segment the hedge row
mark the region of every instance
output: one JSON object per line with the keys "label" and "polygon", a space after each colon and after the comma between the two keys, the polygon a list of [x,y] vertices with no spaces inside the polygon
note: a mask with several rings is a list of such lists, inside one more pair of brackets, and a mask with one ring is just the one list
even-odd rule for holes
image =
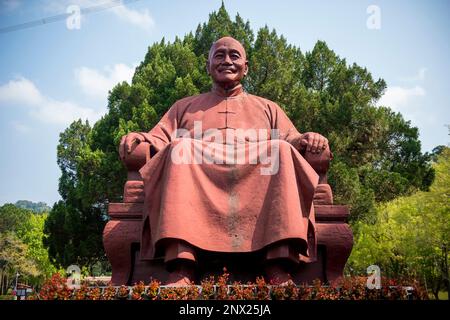
{"label": "hedge row", "polygon": [[195,285],[177,288],[162,286],[158,280],[152,280],[146,285],[142,282],[137,283],[133,286],[114,286],[110,284],[106,286],[90,286],[85,282],[77,289],[70,288],[67,284],[67,280],[58,274],[54,274],[51,278],[47,280],[39,291],[30,295],[27,299],[40,300],[118,300],[122,299],[141,300],[209,300],[213,299],[222,300],[347,300],[424,300],[429,298],[426,291],[416,280],[402,280],[382,279],[381,289],[367,289],[366,277],[348,277],[333,285],[325,285],[318,280],[312,285],[296,285],[292,283],[285,286],[275,286],[265,282],[264,278],[257,278],[255,282],[243,284],[239,282],[228,283],[229,274],[225,273],[217,278],[211,277],[202,281],[199,285]]}

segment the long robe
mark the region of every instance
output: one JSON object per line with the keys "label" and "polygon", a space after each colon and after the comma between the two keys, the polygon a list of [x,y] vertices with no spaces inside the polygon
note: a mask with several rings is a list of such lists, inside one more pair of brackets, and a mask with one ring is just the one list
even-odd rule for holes
{"label": "long robe", "polygon": [[[151,131],[143,134],[157,152],[140,171],[144,181],[145,200],[141,245],[141,259],[151,259],[164,254],[164,242],[169,239],[182,240],[200,249],[218,252],[253,252],[287,239],[292,245],[296,246],[301,254],[314,259],[316,238],[314,226],[313,196],[319,177],[299,152],[301,135],[280,107],[272,101],[246,93],[239,86],[228,93],[215,87],[210,92],[178,100]],[[226,153],[227,133],[237,129],[265,129],[261,132],[268,132],[266,138],[258,137],[258,142],[248,138],[242,141],[247,157],[245,163],[229,161],[230,155]],[[201,152],[209,148],[214,150],[213,163],[206,161],[195,163],[175,159],[174,154],[187,156],[186,150]],[[212,139],[205,142],[199,135],[199,123],[201,123],[201,133],[207,133],[209,129],[219,129],[223,136],[223,141]],[[267,174],[268,162],[257,161],[263,153],[277,156],[278,167]],[[185,128],[183,137],[175,137],[174,132]],[[278,135],[270,136],[270,129],[278,129]],[[234,152],[239,144],[234,139]]]}

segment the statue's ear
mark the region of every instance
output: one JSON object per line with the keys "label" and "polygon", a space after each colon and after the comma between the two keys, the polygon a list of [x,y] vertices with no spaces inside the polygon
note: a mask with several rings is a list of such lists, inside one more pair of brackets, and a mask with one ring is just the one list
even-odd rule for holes
{"label": "statue's ear", "polygon": [[210,75],[210,63],[208,59],[206,62],[206,70],[208,75]]}
{"label": "statue's ear", "polygon": [[244,77],[245,76],[247,76],[249,67],[248,64],[248,60],[246,60],[245,65]]}

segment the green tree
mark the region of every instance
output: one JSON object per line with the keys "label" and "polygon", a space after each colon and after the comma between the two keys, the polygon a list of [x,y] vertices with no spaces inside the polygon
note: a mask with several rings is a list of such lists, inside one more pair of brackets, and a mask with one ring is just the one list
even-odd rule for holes
{"label": "green tree", "polygon": [[103,245],[102,242],[102,233],[104,225],[104,219],[100,209],[94,208],[83,211],[69,204],[60,201],[54,205],[50,214],[45,223],[45,232],[50,235],[44,238],[44,243],[53,262],[56,266],[64,268],[72,264],[76,264],[80,266],[85,266],[90,268],[96,263],[102,260]]}
{"label": "green tree", "polygon": [[4,233],[9,231],[12,232],[17,232],[23,222],[28,220],[32,214],[30,210],[19,208],[12,204],[6,204],[0,207],[0,233]]}
{"label": "green tree", "polygon": [[44,233],[44,228],[45,222],[48,217],[47,213],[42,214],[32,214],[29,219],[23,222],[21,227],[17,232],[17,236],[23,243],[27,245],[26,257],[35,263],[36,267],[40,274],[29,279],[33,284],[39,284],[52,275],[56,270],[55,266],[51,263],[47,249],[44,246],[44,242],[46,237]]}
{"label": "green tree", "polygon": [[0,235],[0,294],[3,295],[7,293],[13,282],[17,273],[23,276],[38,276],[39,272],[34,262],[27,257],[28,246],[21,241],[13,232],[2,232]]}
{"label": "green tree", "polygon": [[25,200],[20,200],[13,204],[17,207],[25,209],[28,209],[36,213],[41,213],[48,212],[52,209],[44,202],[40,202],[36,203],[31,201]]}
{"label": "green tree", "polygon": [[16,273],[20,272],[20,280],[36,285],[42,283],[42,281],[56,271],[55,267],[51,264],[48,253],[43,244],[44,234],[44,223],[47,217],[47,213],[35,213],[30,210],[19,208],[11,204],[5,204],[0,209],[0,281],[2,293],[5,293]]}
{"label": "green tree", "polygon": [[[101,240],[101,231],[106,219],[106,204],[111,201],[121,201],[126,172],[118,157],[118,144],[122,136],[131,131],[149,131],[177,99],[209,90],[212,83],[205,70],[208,51],[213,41],[222,36],[230,35],[238,39],[246,46],[250,70],[243,86],[251,93],[263,96],[280,104],[301,132],[316,131],[328,137],[334,156],[329,177],[337,202],[350,205],[353,221],[374,221],[376,217],[376,202],[382,202],[420,190],[426,190],[432,182],[433,174],[428,155],[421,153],[417,129],[387,107],[375,107],[387,86],[383,79],[374,80],[368,70],[355,64],[350,65],[336,54],[322,41],[318,41],[312,51],[304,53],[298,47],[288,44],[287,40],[266,26],[260,29],[255,37],[250,25],[238,15],[233,22],[223,4],[219,10],[210,14],[207,22],[198,25],[197,30],[171,42],[161,41],[150,46],[143,60],[136,69],[131,84],[124,82],[117,85],[110,91],[107,113],[91,127],[77,120],[61,134],[58,150],[58,163],[62,172],[59,189],[63,199],[53,207],[46,224],[46,231],[49,235],[47,243],[51,256],[62,266],[81,261],[88,264],[104,258]],[[88,246],[81,245],[91,235]],[[89,248],[90,252],[81,251],[82,247]]]}
{"label": "green tree", "polygon": [[356,224],[358,235],[348,265],[349,269],[357,273],[364,273],[367,266],[374,264],[378,265],[386,275],[393,277],[413,277],[425,282],[436,298],[443,285],[447,285],[448,291],[448,265],[449,261],[448,250],[450,243],[450,148],[445,147],[440,152],[434,165],[436,172],[436,179],[427,192],[421,191],[407,197],[399,198],[379,206],[376,224],[365,223],[361,221]]}

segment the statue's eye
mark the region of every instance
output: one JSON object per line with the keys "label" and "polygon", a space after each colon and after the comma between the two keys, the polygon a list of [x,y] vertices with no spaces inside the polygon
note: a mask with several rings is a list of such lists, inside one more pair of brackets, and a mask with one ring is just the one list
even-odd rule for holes
{"label": "statue's eye", "polygon": [[216,53],[214,57],[217,59],[222,59],[224,57],[223,53],[217,53],[217,55]]}

